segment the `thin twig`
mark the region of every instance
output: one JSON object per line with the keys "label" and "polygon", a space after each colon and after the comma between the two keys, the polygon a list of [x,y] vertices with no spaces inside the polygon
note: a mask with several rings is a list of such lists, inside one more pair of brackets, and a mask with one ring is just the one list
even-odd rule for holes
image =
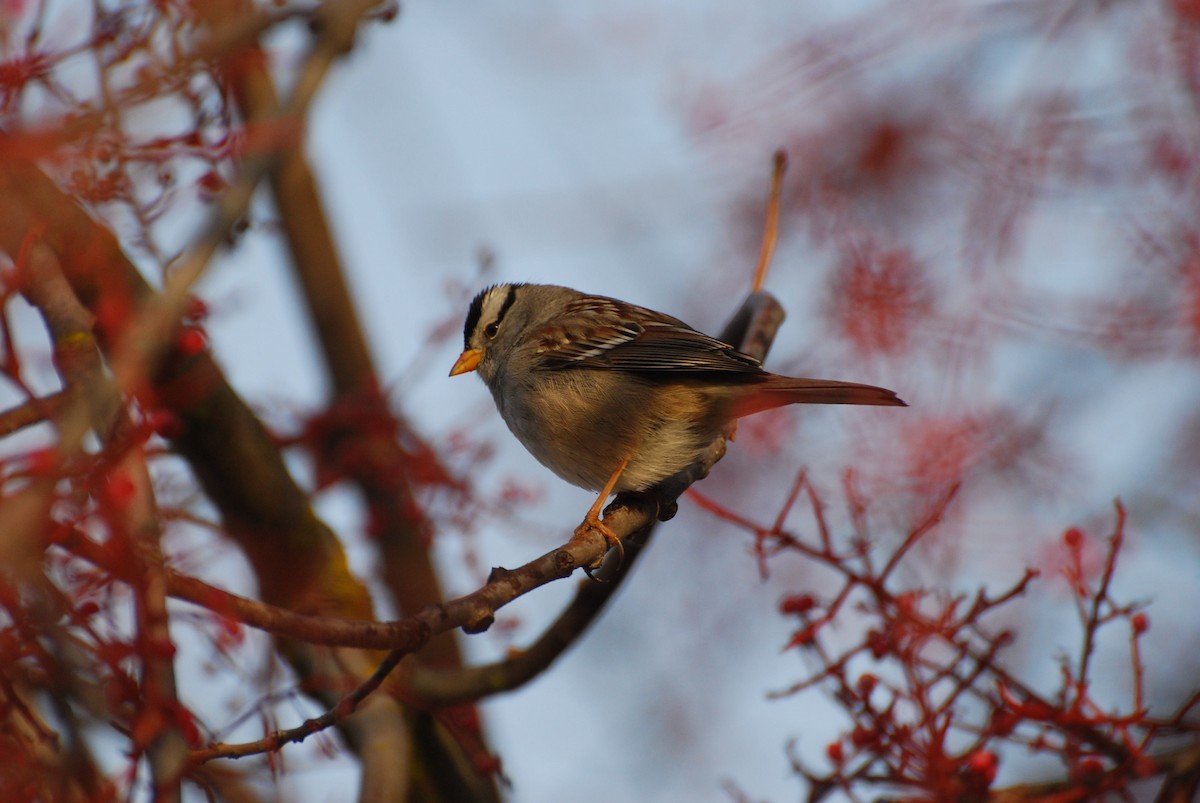
{"label": "thin twig", "polygon": [[1116,514],[1116,520],[1113,533],[1109,540],[1109,548],[1100,583],[1092,597],[1092,604],[1084,628],[1084,640],[1076,677],[1077,694],[1082,696],[1088,680],[1089,667],[1094,651],[1094,642],[1099,621],[1101,606],[1108,601],[1108,590],[1115,571],[1117,556],[1123,542],[1126,514],[1123,504],[1117,499],[1114,503]]}
{"label": "thin twig", "polygon": [[9,435],[28,427],[51,420],[60,414],[69,401],[69,396],[64,390],[43,396],[32,398],[21,404],[0,412],[0,438]]}
{"label": "thin twig", "polygon": [[382,661],[372,675],[352,691],[344,696],[338,704],[321,715],[307,720],[299,726],[274,732],[259,740],[236,744],[216,743],[192,752],[191,759],[193,764],[201,764],[219,758],[239,758],[278,750],[286,744],[302,741],[309,736],[333,726],[353,714],[367,697],[379,687],[391,672],[408,653],[404,650],[394,650]]}
{"label": "thin twig", "polygon": [[783,177],[785,175],[788,163],[786,152],[781,149],[776,151],[773,157],[772,179],[759,258],[756,268],[752,285],[752,292],[761,291],[774,251],[778,236],[779,216]]}

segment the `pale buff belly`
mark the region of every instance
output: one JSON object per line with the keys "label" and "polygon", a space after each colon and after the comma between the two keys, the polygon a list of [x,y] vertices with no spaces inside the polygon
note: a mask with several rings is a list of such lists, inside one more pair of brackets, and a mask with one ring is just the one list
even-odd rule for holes
{"label": "pale buff belly", "polygon": [[539,461],[568,482],[592,490],[601,490],[624,459],[629,459],[615,490],[643,490],[690,466],[721,432],[721,421],[710,396],[688,386],[666,390],[632,379],[621,381],[619,394],[602,373],[582,370],[573,372],[568,381],[544,374],[534,376],[524,393],[510,394],[520,401],[496,399],[498,408],[512,432]]}

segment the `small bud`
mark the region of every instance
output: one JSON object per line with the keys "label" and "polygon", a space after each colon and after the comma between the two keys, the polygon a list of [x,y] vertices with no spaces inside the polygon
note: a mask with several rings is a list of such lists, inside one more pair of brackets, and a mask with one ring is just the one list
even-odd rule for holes
{"label": "small bud", "polygon": [[779,606],[781,613],[796,615],[803,614],[813,609],[816,605],[816,599],[810,594],[798,594],[787,596],[781,601]]}
{"label": "small bud", "polygon": [[996,736],[1002,737],[1010,735],[1020,722],[1020,718],[1018,714],[1006,708],[998,708],[993,711],[990,722],[988,726],[988,732]]}
{"label": "small bud", "polygon": [[86,621],[99,613],[100,607],[98,603],[93,600],[87,600],[78,605],[75,610],[75,616],[81,621]]}
{"label": "small bud", "polygon": [[215,171],[209,171],[202,175],[197,182],[202,195],[210,197],[217,195],[227,186],[227,182]]}
{"label": "small bud", "polygon": [[794,634],[784,649],[789,649],[795,647],[801,647],[806,646],[813,641],[815,634],[815,628],[811,627],[805,627]]}
{"label": "small bud", "polygon": [[160,437],[169,440],[177,437],[182,434],[183,426],[179,416],[170,410],[156,409],[148,412],[145,416],[145,421],[148,428]]}
{"label": "small bud", "polygon": [[192,295],[187,298],[186,310],[184,314],[189,321],[196,322],[202,321],[208,316],[209,312],[208,306],[204,300],[197,296]]}
{"label": "small bud", "polygon": [[1160,768],[1157,762],[1149,756],[1143,755],[1138,755],[1134,761],[1133,766],[1133,771],[1136,776],[1140,778],[1150,777],[1159,773]]}
{"label": "small bud", "polygon": [[145,642],[146,646],[146,652],[153,657],[164,658],[172,658],[176,653],[176,647],[170,639],[171,638],[163,636],[149,639]]}
{"label": "small bud", "polygon": [[398,16],[400,12],[400,8],[399,3],[393,0],[382,7],[379,13],[379,18],[382,22],[389,23],[394,21]]}
{"label": "small bud", "polygon": [[194,748],[199,747],[203,745],[203,740],[195,719],[191,712],[181,705],[176,708],[175,715],[175,722],[188,745]]}
{"label": "small bud", "polygon": [[850,738],[852,743],[855,747],[860,749],[877,741],[878,739],[878,730],[868,728],[858,724],[853,730]]}

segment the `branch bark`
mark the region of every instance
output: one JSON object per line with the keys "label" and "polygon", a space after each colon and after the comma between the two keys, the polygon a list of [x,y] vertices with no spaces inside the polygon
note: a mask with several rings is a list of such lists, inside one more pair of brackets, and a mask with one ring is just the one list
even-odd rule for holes
{"label": "branch bark", "polygon": [[[270,435],[228,384],[208,353],[186,357],[172,352],[153,375],[153,389],[137,388],[151,403],[174,410],[183,428],[173,445],[190,463],[205,491],[221,513],[228,532],[243,548],[254,567],[264,599],[295,610],[322,611],[354,619],[372,619],[371,603],[365,588],[350,573],[336,537],[313,513],[302,490],[295,485]],[[0,159],[0,250],[16,256],[31,231],[44,231],[42,242],[54,252],[74,293],[97,318],[96,331],[100,346],[109,352],[125,335],[128,316],[103,314],[112,310],[131,310],[159,302],[110,232],[93,220],[33,164],[11,153]],[[280,645],[310,693],[326,699],[358,684],[375,662],[371,656],[353,652],[323,650],[295,641]],[[390,722],[397,753],[379,759],[396,768],[408,753],[397,702],[378,694],[367,701],[359,715],[340,723],[353,747],[369,738],[379,743],[390,730],[380,722]],[[6,526],[16,526],[17,518],[5,516]],[[44,505],[37,521],[46,522]]]}
{"label": "branch bark", "polygon": [[[411,457],[400,444],[421,441],[405,420],[389,410],[321,200],[315,177],[304,152],[302,138],[296,135],[277,151],[277,163],[267,176],[296,277],[322,352],[332,392],[317,459],[344,470],[367,502],[375,543],[382,556],[382,576],[400,612],[412,613],[445,599],[428,548],[430,526],[417,503],[409,480]],[[257,127],[276,125],[287,118],[258,43],[250,41],[245,48],[225,55],[223,68],[244,118]],[[460,754],[444,755],[445,738],[419,746],[419,751],[453,771],[417,773],[435,788],[419,795],[439,799],[461,795],[465,784],[474,800],[499,800],[498,791],[490,780],[485,782]],[[442,667],[459,667],[463,662],[452,633],[447,633],[423,650],[423,660]],[[206,4],[209,28],[217,29],[231,15],[254,13],[242,0]],[[360,459],[338,466],[341,454],[361,455]],[[364,768],[370,785],[372,767]],[[385,782],[395,787],[397,778]]]}

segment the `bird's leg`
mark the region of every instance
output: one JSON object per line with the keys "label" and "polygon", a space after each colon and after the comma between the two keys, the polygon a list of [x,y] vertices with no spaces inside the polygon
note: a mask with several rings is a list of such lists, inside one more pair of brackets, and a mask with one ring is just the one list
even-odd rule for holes
{"label": "bird's leg", "polygon": [[624,561],[624,547],[618,535],[610,528],[601,521],[600,514],[606,500],[612,493],[624,471],[630,462],[630,458],[625,458],[618,465],[592,506],[587,513],[584,520],[575,530],[575,538],[582,537],[589,529],[593,529],[602,535],[611,548],[617,549],[619,563]]}

